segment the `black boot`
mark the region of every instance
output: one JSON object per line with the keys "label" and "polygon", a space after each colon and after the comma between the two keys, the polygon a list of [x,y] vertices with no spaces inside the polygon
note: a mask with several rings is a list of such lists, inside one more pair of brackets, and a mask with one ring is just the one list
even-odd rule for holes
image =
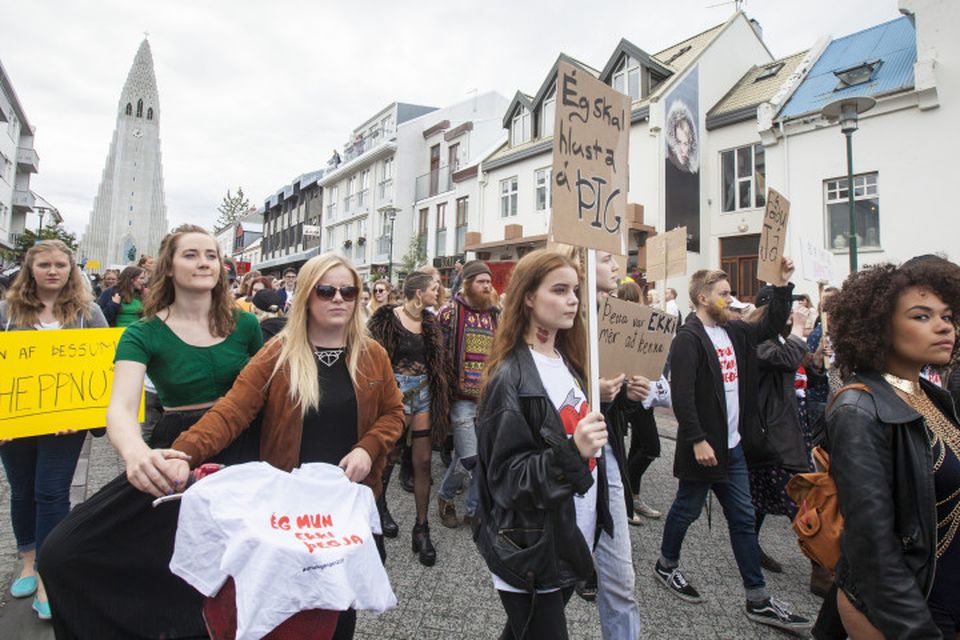
{"label": "black boot", "polygon": [[399,533],[399,527],[388,510],[385,498],[385,494],[381,494],[380,498],[376,502],[381,522],[382,533],[385,537],[392,538],[396,538]]}
{"label": "black boot", "polygon": [[390,464],[384,468],[382,479],[382,491],[380,496],[376,501],[381,523],[382,532],[385,537],[394,538],[398,536],[399,532],[399,527],[388,510],[386,502],[386,496],[387,488],[391,479],[394,465]]}
{"label": "black boot", "polygon": [[414,525],[412,536],[412,551],[419,554],[419,561],[424,565],[429,567],[434,565],[436,561],[436,551],[431,540],[428,522]]}

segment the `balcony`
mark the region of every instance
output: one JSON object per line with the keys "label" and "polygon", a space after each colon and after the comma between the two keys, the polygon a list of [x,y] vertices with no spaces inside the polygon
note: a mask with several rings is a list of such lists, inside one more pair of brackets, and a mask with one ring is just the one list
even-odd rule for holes
{"label": "balcony", "polygon": [[12,202],[14,210],[20,209],[20,210],[25,211],[32,210],[36,201],[35,195],[29,189],[14,189]]}
{"label": "balcony", "polygon": [[38,155],[34,149],[26,147],[18,147],[17,152],[17,163],[20,170],[30,173],[38,173],[39,159]]}
{"label": "balcony", "polygon": [[449,191],[453,190],[453,183],[451,177],[451,172],[449,166],[444,166],[416,178],[416,200],[418,201]]}
{"label": "balcony", "polygon": [[386,141],[395,134],[392,130],[378,129],[371,134],[357,140],[345,148],[342,160],[344,163],[349,162]]}

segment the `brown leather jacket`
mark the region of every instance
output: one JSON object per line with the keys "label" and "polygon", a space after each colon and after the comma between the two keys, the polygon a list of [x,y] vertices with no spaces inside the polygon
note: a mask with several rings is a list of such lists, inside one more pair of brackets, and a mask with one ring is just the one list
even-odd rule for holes
{"label": "brown leather jacket", "polygon": [[[303,418],[299,404],[291,400],[288,368],[284,368],[271,377],[280,352],[281,341],[275,340],[267,344],[253,357],[239,374],[230,391],[223,397],[195,424],[175,440],[171,447],[191,455],[191,465],[195,466],[224,449],[262,412],[261,459],[278,468],[288,471],[299,465]],[[359,360],[355,384],[358,418],[358,447],[363,448],[370,456],[373,463],[369,474],[364,481],[378,497],[382,490],[382,472],[387,455],[401,435],[404,423],[402,397],[393,375],[390,360],[384,349],[373,340],[366,340],[367,345]]]}

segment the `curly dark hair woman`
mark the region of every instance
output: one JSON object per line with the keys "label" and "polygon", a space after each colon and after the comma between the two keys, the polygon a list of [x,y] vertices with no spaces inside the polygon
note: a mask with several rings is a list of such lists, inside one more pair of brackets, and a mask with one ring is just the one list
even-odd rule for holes
{"label": "curly dark hair woman", "polygon": [[830,333],[841,375],[849,384],[838,392],[826,418],[832,457],[831,468],[844,521],[840,559],[836,568],[837,606],[849,637],[960,638],[960,461],[960,426],[949,394],[919,375],[926,365],[946,366],[955,358],[958,346],[954,312],[960,310],[960,267],[936,256],[923,256],[898,267],[885,263],[848,276],[841,293],[829,300]]}

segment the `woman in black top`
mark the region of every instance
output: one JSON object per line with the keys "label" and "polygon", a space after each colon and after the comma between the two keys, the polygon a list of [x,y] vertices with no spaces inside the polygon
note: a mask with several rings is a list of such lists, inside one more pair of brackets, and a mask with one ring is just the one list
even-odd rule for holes
{"label": "woman in black top", "polygon": [[[405,416],[412,450],[414,473],[414,490],[417,518],[413,531],[413,549],[422,564],[432,567],[437,557],[430,536],[427,518],[430,490],[430,469],[433,443],[442,443],[446,435],[449,412],[448,383],[449,359],[443,347],[441,332],[435,322],[435,315],[426,309],[437,304],[439,285],[430,274],[415,272],[406,278],[403,288],[405,302],[401,305],[379,307],[367,324],[372,337],[382,344],[389,354],[397,382],[403,395]],[[384,470],[384,488],[379,505],[386,534],[392,520],[386,507],[385,494],[393,464]]]}
{"label": "woman in black top", "polygon": [[829,302],[831,336],[840,373],[852,386],[840,390],[827,413],[827,427],[832,456],[830,472],[835,481],[844,526],[840,558],[836,568],[837,605],[850,638],[960,638],[960,426],[949,394],[919,376],[924,365],[946,365],[958,352],[955,312],[960,308],[960,267],[934,257],[910,262],[898,268],[888,264],[871,267],[848,277],[841,292]]}

